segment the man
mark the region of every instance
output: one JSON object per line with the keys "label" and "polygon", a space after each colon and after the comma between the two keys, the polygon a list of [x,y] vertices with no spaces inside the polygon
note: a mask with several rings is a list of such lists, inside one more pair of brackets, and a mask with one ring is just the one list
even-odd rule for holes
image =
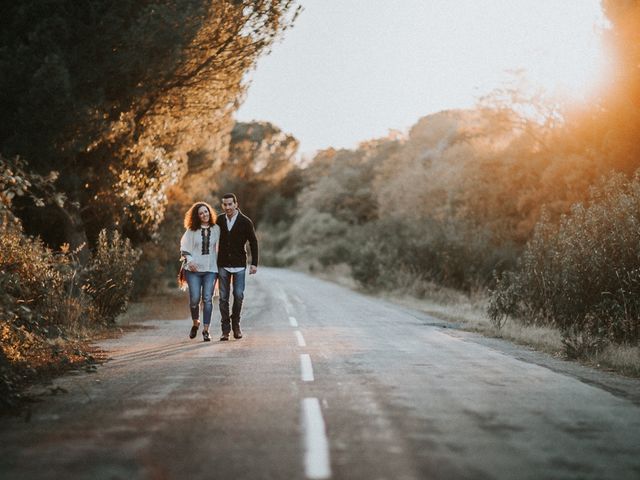
{"label": "man", "polygon": [[[221,319],[222,334],[219,340],[224,341],[229,340],[230,331],[232,328],[235,340],[243,337],[240,327],[240,316],[244,296],[245,278],[247,263],[246,243],[249,242],[251,257],[251,264],[249,268],[249,274],[257,273],[258,255],[258,244],[252,221],[239,210],[236,196],[232,193],[227,193],[222,196],[223,215],[218,216],[216,223],[220,228],[219,248],[217,257],[220,299],[219,304]],[[233,285],[233,304],[230,315],[229,303],[231,285]]]}

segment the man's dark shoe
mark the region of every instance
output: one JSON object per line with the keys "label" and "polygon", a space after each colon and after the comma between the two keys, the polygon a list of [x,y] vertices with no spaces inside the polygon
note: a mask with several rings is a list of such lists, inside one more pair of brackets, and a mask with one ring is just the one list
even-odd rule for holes
{"label": "man's dark shoe", "polygon": [[204,330],[202,334],[203,334],[203,339],[206,343],[207,342],[211,341],[210,335],[208,331]]}
{"label": "man's dark shoe", "polygon": [[234,329],[233,335],[235,339],[241,339],[242,337],[243,336],[241,331],[239,330],[241,329],[236,329],[235,331]]}
{"label": "man's dark shoe", "polygon": [[220,341],[228,341],[229,339],[229,334],[227,333],[223,333],[220,338]]}

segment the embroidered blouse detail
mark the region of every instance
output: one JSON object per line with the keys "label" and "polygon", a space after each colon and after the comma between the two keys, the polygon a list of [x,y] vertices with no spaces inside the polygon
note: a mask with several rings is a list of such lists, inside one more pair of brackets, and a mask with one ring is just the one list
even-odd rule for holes
{"label": "embroidered blouse detail", "polygon": [[218,225],[210,225],[210,228],[201,228],[194,230],[187,229],[181,238],[180,249],[188,262],[193,263],[196,267],[198,272],[217,272],[217,252],[220,233],[220,229]]}
{"label": "embroidered blouse detail", "polygon": [[210,242],[211,228],[203,228],[205,227],[201,228],[202,245],[201,254],[204,255],[209,255],[210,253]]}

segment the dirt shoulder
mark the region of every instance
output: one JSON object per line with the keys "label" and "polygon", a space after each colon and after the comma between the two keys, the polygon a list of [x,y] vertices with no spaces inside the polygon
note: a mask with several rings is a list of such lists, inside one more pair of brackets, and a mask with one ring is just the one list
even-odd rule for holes
{"label": "dirt shoulder", "polygon": [[60,336],[47,340],[30,336],[31,346],[26,357],[16,364],[5,364],[2,370],[2,400],[0,404],[0,415],[19,415],[29,419],[32,404],[45,400],[47,396],[62,393],[52,386],[52,380],[64,374],[85,372],[92,373],[108,358],[108,354],[95,346],[95,342],[108,338],[116,338],[128,332],[146,328],[138,322],[153,319],[171,319],[187,317],[186,293],[175,288],[171,289],[167,288],[131,303],[126,313],[117,318],[115,324],[106,326],[101,325],[89,326],[69,332],[63,332]]}

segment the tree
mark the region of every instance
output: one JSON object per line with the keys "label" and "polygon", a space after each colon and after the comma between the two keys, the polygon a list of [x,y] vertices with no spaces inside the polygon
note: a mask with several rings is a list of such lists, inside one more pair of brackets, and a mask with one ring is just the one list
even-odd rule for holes
{"label": "tree", "polygon": [[280,202],[284,193],[295,177],[296,166],[295,157],[299,143],[292,135],[283,132],[277,127],[267,122],[242,123],[235,124],[231,132],[228,159],[216,173],[217,185],[215,191],[219,197],[226,192],[234,192],[238,196],[241,207],[258,225],[266,212],[272,223],[282,217],[286,213],[278,213],[274,210],[282,208]]}
{"label": "tree", "polygon": [[51,208],[44,217],[25,205],[19,212],[24,219],[49,217],[51,224],[26,221],[27,226],[47,239],[63,225],[64,239],[73,246],[95,238],[103,226],[115,227],[138,241],[152,233],[164,215],[167,188],[181,180],[189,172],[188,157],[190,152],[207,150],[220,143],[219,136],[228,133],[231,117],[244,90],[243,75],[293,21],[299,10],[293,0],[164,0],[153,2],[136,0],[76,2],[69,0],[30,0],[5,4],[3,15],[5,26],[0,34],[0,66],[3,72],[0,82],[0,152],[8,158],[21,154],[37,173],[45,173],[52,169],[61,172],[57,186],[70,200],[62,207]]}

